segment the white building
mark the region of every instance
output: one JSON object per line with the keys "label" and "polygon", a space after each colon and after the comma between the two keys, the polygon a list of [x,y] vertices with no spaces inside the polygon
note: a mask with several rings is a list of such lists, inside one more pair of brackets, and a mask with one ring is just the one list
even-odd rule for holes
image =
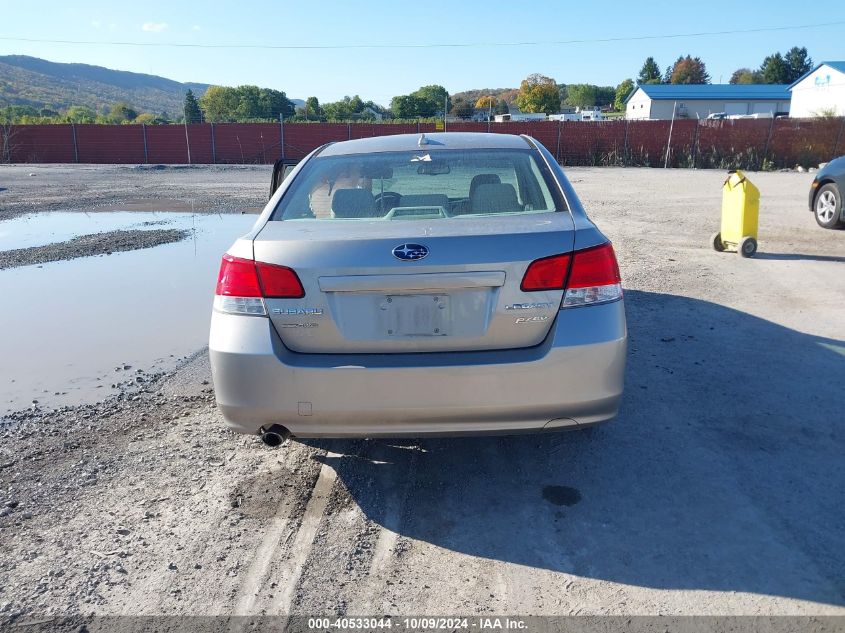
{"label": "white building", "polygon": [[548,115],[548,121],[581,121],[581,113],[572,112],[570,113],[566,113],[552,114]]}
{"label": "white building", "polygon": [[787,85],[773,84],[641,84],[626,98],[626,119],[673,119],[673,112],[676,118],[704,119],[713,114],[723,113],[728,116],[736,116],[760,114],[772,116],[789,113],[790,109],[790,94]]}
{"label": "white building", "polygon": [[562,108],[562,112],[558,114],[552,114],[548,116],[548,121],[596,121],[603,120],[603,114],[598,106],[593,106],[595,107],[582,109],[580,108],[567,108],[565,112]]}
{"label": "white building", "polygon": [[543,121],[547,120],[547,115],[544,113],[521,113],[523,112],[516,113],[512,112],[507,114],[500,114],[494,115],[495,122],[505,122],[512,121],[516,122],[535,121]]}
{"label": "white building", "polygon": [[845,61],[830,61],[821,63],[808,73],[789,86],[792,96],[790,117],[845,116]]}
{"label": "white building", "polygon": [[582,121],[598,121],[604,118],[599,106],[595,106],[591,108],[578,109],[578,113],[580,116]]}

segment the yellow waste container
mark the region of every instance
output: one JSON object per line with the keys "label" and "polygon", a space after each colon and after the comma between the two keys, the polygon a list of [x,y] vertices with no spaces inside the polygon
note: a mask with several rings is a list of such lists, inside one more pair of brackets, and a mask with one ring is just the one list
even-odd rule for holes
{"label": "yellow waste container", "polygon": [[722,190],[722,203],[720,232],[714,234],[711,239],[712,246],[716,251],[735,250],[743,257],[752,257],[757,251],[758,217],[759,213],[759,190],[746,177],[740,170],[730,172]]}

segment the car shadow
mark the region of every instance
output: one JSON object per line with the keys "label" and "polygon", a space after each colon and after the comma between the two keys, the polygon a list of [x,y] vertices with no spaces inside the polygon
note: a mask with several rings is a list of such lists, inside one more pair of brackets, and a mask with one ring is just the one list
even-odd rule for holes
{"label": "car shadow", "polygon": [[833,262],[845,263],[845,256],[823,255],[802,254],[794,253],[763,253],[759,252],[754,255],[754,259],[791,261],[794,260],[812,261]]}
{"label": "car shadow", "polygon": [[325,457],[367,518],[404,536],[466,554],[581,576],[652,588],[749,592],[845,606],[845,502],[845,418],[842,407],[842,378],[845,374],[845,342],[805,334],[714,303],[666,294],[626,290],[630,343],[624,402],[618,419],[589,431],[504,437],[369,441],[311,440],[306,442],[339,453],[341,457]]}

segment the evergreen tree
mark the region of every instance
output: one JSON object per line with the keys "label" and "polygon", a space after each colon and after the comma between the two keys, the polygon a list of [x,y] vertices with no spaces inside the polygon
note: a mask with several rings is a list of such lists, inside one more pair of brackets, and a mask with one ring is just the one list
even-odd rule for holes
{"label": "evergreen tree", "polygon": [[808,55],[806,47],[793,47],[784,55],[784,59],[789,69],[788,83],[792,83],[800,78],[811,70],[813,66],[813,60]]}
{"label": "evergreen tree", "polygon": [[189,124],[200,123],[202,120],[202,116],[199,105],[191,89],[188,89],[185,95],[184,104],[184,110],[185,122]]}
{"label": "evergreen tree", "polygon": [[660,69],[653,57],[648,57],[640,71],[637,80],[637,84],[642,84],[661,83],[661,74]]}
{"label": "evergreen tree", "polygon": [[783,58],[781,54],[778,52],[773,55],[767,56],[764,61],[760,69],[764,82],[768,84],[785,84],[790,83],[790,70],[788,65]]}

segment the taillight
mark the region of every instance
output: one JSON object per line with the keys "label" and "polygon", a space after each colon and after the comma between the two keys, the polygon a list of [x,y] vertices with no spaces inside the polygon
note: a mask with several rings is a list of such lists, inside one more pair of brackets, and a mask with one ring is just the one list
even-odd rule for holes
{"label": "taillight", "polygon": [[534,291],[564,289],[569,268],[570,254],[562,254],[536,260],[531,263],[526,271],[521,284],[522,292]]}
{"label": "taillight", "polygon": [[261,290],[254,261],[235,257],[225,253],[222,259],[215,294],[223,296],[254,297],[262,297]]}
{"label": "taillight", "polygon": [[575,252],[563,302],[563,307],[571,307],[612,301],[622,297],[621,278],[613,247],[609,242],[602,245]]}
{"label": "taillight", "polygon": [[530,264],[522,280],[521,289],[525,291],[534,291],[566,289],[562,307],[572,307],[612,301],[622,297],[621,279],[614,251],[610,242],[569,254],[557,255],[536,260]]}
{"label": "taillight", "polygon": [[226,254],[222,260],[215,293],[214,308],[220,311],[234,314],[267,315],[263,298],[300,298],[304,296],[304,290],[296,273],[290,268],[236,257]]}
{"label": "taillight", "polygon": [[579,288],[618,284],[622,281],[614,251],[610,242],[602,245],[575,252],[573,265],[567,288]]}
{"label": "taillight", "polygon": [[287,267],[259,262],[255,263],[263,293],[264,298],[299,298],[304,297],[305,293],[300,281],[295,271]]}

